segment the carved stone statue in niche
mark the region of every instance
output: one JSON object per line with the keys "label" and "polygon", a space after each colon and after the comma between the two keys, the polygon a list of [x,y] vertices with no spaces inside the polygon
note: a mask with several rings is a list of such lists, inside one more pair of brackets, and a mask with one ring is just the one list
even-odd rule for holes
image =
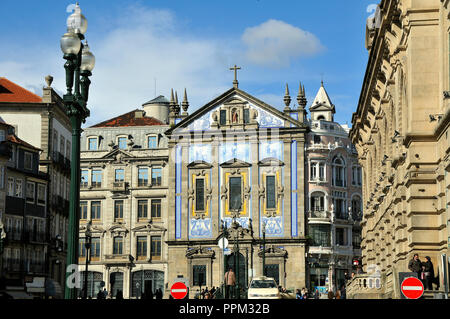
{"label": "carved stone statue in niche", "polygon": [[232,112],[232,122],[233,124],[237,124],[239,122],[239,118],[238,111],[235,109],[233,109]]}

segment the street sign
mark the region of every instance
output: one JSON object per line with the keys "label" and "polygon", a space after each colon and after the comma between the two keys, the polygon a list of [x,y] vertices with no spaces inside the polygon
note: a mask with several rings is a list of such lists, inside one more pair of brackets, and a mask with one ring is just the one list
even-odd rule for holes
{"label": "street sign", "polygon": [[229,243],[227,239],[224,237],[220,239],[218,245],[221,249],[223,249],[227,247],[228,247],[228,243]]}
{"label": "street sign", "polygon": [[409,299],[417,299],[421,297],[423,295],[424,291],[424,287],[422,283],[419,279],[413,277],[409,277],[405,279],[404,279],[401,285],[401,291],[404,296]]}
{"label": "street sign", "polygon": [[171,294],[174,299],[181,299],[185,298],[188,292],[187,286],[183,283],[181,282],[177,282],[171,286]]}

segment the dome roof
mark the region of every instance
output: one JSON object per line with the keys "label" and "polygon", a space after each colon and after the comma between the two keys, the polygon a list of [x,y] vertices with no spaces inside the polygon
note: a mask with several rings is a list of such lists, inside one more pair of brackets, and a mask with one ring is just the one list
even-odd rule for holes
{"label": "dome roof", "polygon": [[169,104],[169,101],[162,95],[159,96],[143,104],[143,106],[148,105],[154,104],[156,105],[165,104]]}

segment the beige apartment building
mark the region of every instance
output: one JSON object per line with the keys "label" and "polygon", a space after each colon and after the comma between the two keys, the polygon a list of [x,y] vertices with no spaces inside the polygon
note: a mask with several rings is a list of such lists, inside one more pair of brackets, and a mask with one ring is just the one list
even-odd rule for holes
{"label": "beige apartment building", "polygon": [[[167,250],[164,243],[168,238],[167,210],[168,204],[168,143],[163,133],[170,127],[166,124],[168,113],[168,101],[161,96],[144,104],[142,109],[138,109],[84,129],[81,139],[80,231],[79,236],[79,266],[82,281],[78,296],[82,296],[85,276],[86,256],[89,262],[87,282],[88,296],[95,298],[99,290],[106,289],[114,298],[121,290],[124,298],[138,298],[160,289],[164,291],[167,280]],[[89,239],[86,235],[87,226],[91,230],[90,250],[85,245]]]}
{"label": "beige apartment building", "polygon": [[[357,110],[353,116],[350,136],[358,151],[360,163],[363,168],[363,188],[364,214],[362,222],[362,253],[365,273],[348,284],[347,293],[349,298],[401,298],[399,273],[408,271],[408,262],[416,252],[422,261],[429,255],[434,265],[434,273],[439,276],[439,288],[442,292],[448,285],[448,259],[449,219],[448,210],[450,181],[449,176],[449,164],[450,138],[448,133],[450,121],[449,25],[450,4],[448,0],[382,0],[374,17],[367,20],[366,46],[369,51],[369,60]],[[374,275],[377,285],[368,285]]]}

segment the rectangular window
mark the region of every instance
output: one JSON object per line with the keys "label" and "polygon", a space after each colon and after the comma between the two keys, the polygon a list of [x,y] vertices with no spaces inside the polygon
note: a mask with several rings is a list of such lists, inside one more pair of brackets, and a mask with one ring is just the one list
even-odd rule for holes
{"label": "rectangular window", "polygon": [[146,258],[147,254],[147,236],[138,236],[137,239],[137,254],[138,260],[142,260]]}
{"label": "rectangular window", "polygon": [[15,196],[15,187],[14,178],[8,177],[8,191],[7,195],[13,197],[11,196]]}
{"label": "rectangular window", "polygon": [[267,176],[266,179],[266,208],[269,209],[276,209],[276,193],[275,180],[275,176]]}
{"label": "rectangular window", "polygon": [[193,265],[193,285],[196,286],[206,286],[206,265]]}
{"label": "rectangular window", "polygon": [[19,179],[16,180],[15,189],[15,197],[23,198],[23,181]]}
{"label": "rectangular window", "polygon": [[244,109],[244,124],[246,124],[250,123],[250,115],[248,114],[250,114],[249,110],[250,111],[249,109]]}
{"label": "rectangular window", "polygon": [[317,175],[316,172],[316,163],[312,162],[310,164],[310,180],[315,180]]}
{"label": "rectangular window", "polygon": [[361,248],[361,235],[362,234],[353,232],[352,237],[352,245],[354,249],[358,249]]}
{"label": "rectangular window", "polygon": [[24,168],[28,170],[32,170],[33,166],[32,168],[33,154],[31,153],[25,152],[24,155]]}
{"label": "rectangular window", "polygon": [[87,201],[80,201],[80,219],[82,220],[86,220],[87,218],[88,205]]}
{"label": "rectangular window", "polygon": [[91,219],[94,220],[100,220],[101,216],[101,202],[99,201],[92,201],[91,204]]}
{"label": "rectangular window", "polygon": [[81,176],[80,183],[80,187],[84,188],[88,187],[88,175],[89,171],[84,169],[82,170],[81,171]]}
{"label": "rectangular window", "polygon": [[229,209],[231,210],[235,210],[240,211],[242,207],[242,200],[241,181],[241,177],[230,177],[229,180],[230,197],[229,200]]}
{"label": "rectangular window", "polygon": [[96,137],[90,137],[92,138],[88,138],[88,150],[98,150],[98,138]]}
{"label": "rectangular window", "polygon": [[113,240],[113,254],[117,254],[119,255],[123,254],[123,237],[119,236],[115,236]]}
{"label": "rectangular window", "polygon": [[152,236],[151,239],[151,255],[152,259],[160,259],[161,255],[161,236]]}
{"label": "rectangular window", "polygon": [[195,210],[198,211],[204,211],[205,209],[204,189],[205,185],[205,180],[202,178],[199,178],[195,179]]}
{"label": "rectangular window", "polygon": [[161,199],[152,199],[151,202],[151,217],[154,218],[161,218]]}
{"label": "rectangular window", "polygon": [[139,168],[138,171],[138,186],[147,186],[148,184],[148,169],[146,168]]}
{"label": "rectangular window", "polygon": [[314,144],[320,144],[321,142],[321,137],[318,135],[314,135]]}
{"label": "rectangular window", "polygon": [[152,186],[161,186],[162,182],[162,168],[152,168]]}
{"label": "rectangular window", "polygon": [[3,166],[1,166],[0,171],[0,188],[3,189],[5,185],[4,186],[5,180],[5,167]]}
{"label": "rectangular window", "polygon": [[100,188],[102,183],[102,170],[94,170],[92,171],[91,182],[91,186],[93,187]]}
{"label": "rectangular window", "polygon": [[92,261],[99,261],[100,259],[100,238],[96,237],[93,237],[91,240],[90,259]]}
{"label": "rectangular window", "polygon": [[46,185],[40,184],[38,184],[37,195],[37,203],[41,205],[45,205],[46,201]]}
{"label": "rectangular window", "polygon": [[72,158],[71,157],[71,143],[68,139],[66,142],[66,152],[65,157],[68,159]]}
{"label": "rectangular window", "polygon": [[122,219],[123,219],[123,200],[116,200],[114,203],[114,214],[115,220]]}
{"label": "rectangular window", "polygon": [[86,258],[86,249],[85,245],[86,243],[86,239],[84,238],[79,238],[79,258]]}
{"label": "rectangular window", "polygon": [[138,219],[147,219],[148,217],[148,200],[139,200],[138,203]]}
{"label": "rectangular window", "polygon": [[115,182],[123,182],[124,180],[124,169],[116,169],[115,172]]}
{"label": "rectangular window", "polygon": [[35,201],[35,183],[31,182],[27,182],[26,196],[26,200],[29,202],[34,203]]}
{"label": "rectangular window", "polygon": [[118,145],[119,149],[126,149],[127,147],[127,138],[125,137],[118,137],[117,142],[118,140]]}
{"label": "rectangular window", "polygon": [[345,229],[343,228],[336,228],[336,244],[341,246],[345,245]]}
{"label": "rectangular window", "polygon": [[63,156],[64,155],[65,147],[65,140],[64,136],[61,135],[60,140],[60,152]]}
{"label": "rectangular window", "polygon": [[329,247],[331,246],[331,234],[330,225],[310,225],[309,228],[309,234],[312,239],[312,246],[316,246]]}
{"label": "rectangular window", "polygon": [[321,181],[325,180],[325,165],[323,163],[319,163],[319,178]]}
{"label": "rectangular window", "polygon": [[226,125],[226,110],[220,110],[220,125]]}
{"label": "rectangular window", "polygon": [[153,149],[157,148],[157,137],[155,136],[148,136],[148,147],[149,149]]}

